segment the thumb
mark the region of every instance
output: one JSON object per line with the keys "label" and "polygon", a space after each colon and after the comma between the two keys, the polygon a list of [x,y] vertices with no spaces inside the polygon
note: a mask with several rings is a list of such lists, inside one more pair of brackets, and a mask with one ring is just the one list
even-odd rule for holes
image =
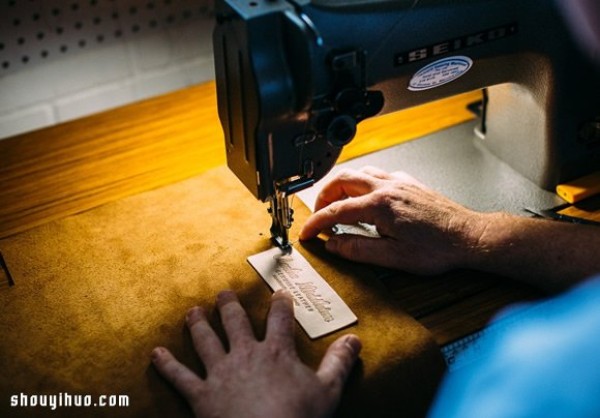
{"label": "thumb", "polygon": [[336,397],[340,396],[344,384],[360,352],[362,345],[360,341],[356,335],[351,334],[339,338],[330,345],[317,370],[317,375],[326,386],[332,389]]}

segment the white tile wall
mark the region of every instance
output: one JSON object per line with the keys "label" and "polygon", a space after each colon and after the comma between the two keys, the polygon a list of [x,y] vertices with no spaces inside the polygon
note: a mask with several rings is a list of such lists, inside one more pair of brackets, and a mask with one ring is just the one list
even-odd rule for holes
{"label": "white tile wall", "polygon": [[132,102],[134,97],[132,91],[129,81],[126,78],[125,81],[103,85],[104,84],[88,89],[84,89],[80,92],[55,100],[54,105],[58,121],[66,121],[95,113],[107,109]]}
{"label": "white tile wall", "polygon": [[192,20],[181,25],[97,47],[58,59],[30,66],[0,77],[0,139],[21,133],[80,117],[171,91],[214,78],[211,35],[214,21],[209,17]]}
{"label": "white tile wall", "polygon": [[0,118],[0,133],[5,137],[7,137],[54,124],[55,119],[52,106],[46,104],[45,105],[26,107],[20,110],[3,114]]}

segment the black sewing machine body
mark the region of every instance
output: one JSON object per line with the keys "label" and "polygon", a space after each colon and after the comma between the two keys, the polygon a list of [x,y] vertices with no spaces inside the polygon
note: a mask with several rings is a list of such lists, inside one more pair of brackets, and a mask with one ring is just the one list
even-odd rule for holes
{"label": "black sewing machine body", "polygon": [[225,134],[228,165],[257,198],[267,201],[279,188],[290,194],[310,186],[324,176],[334,165],[342,149],[354,136],[357,123],[368,117],[395,111],[480,88],[486,88],[481,121],[477,128],[479,140],[490,151],[540,188],[550,190],[557,184],[598,169],[600,164],[600,78],[596,69],[572,39],[553,0],[353,0],[342,1],[328,0],[257,0],[253,1],[217,0],[217,25],[214,38],[219,114]]}

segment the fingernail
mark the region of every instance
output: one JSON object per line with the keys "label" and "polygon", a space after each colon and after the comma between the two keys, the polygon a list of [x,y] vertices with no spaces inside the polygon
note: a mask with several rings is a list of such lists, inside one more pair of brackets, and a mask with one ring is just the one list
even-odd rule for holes
{"label": "fingernail", "polygon": [[346,338],[344,342],[345,345],[351,350],[354,355],[358,355],[360,352],[362,348],[362,344],[360,340],[356,335],[351,334],[346,337]]}
{"label": "fingernail", "polygon": [[217,300],[223,299],[227,299],[233,297],[231,296],[235,296],[235,293],[231,290],[221,290],[217,295]]}
{"label": "fingernail", "polygon": [[300,231],[298,236],[299,240],[304,240],[305,238],[305,229],[303,226],[302,229]]}
{"label": "fingernail", "polygon": [[238,302],[238,298],[235,292],[231,290],[224,290],[220,292],[219,292],[217,296],[216,302],[218,307],[222,308],[224,306],[232,302]]}
{"label": "fingernail", "polygon": [[194,307],[193,307],[189,310],[188,311],[186,315],[186,322],[191,323],[195,322],[202,319],[204,314],[202,308],[198,307],[200,306],[196,306]]}
{"label": "fingernail", "polygon": [[156,361],[162,355],[164,351],[164,349],[160,347],[157,347],[153,349],[151,353],[151,357],[152,361]]}
{"label": "fingernail", "polygon": [[288,289],[277,289],[272,295],[272,299],[281,298],[291,298],[292,296]]}

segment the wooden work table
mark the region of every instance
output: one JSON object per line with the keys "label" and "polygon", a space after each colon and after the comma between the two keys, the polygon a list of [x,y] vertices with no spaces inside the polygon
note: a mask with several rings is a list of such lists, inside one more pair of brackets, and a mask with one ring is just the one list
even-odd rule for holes
{"label": "wooden work table", "polygon": [[[217,115],[214,83],[207,83],[56,126],[17,136],[0,141],[0,239],[25,231],[33,227],[105,204],[118,199],[185,179],[225,163],[225,154],[221,129]],[[537,293],[528,287],[486,274],[469,271],[458,271],[432,278],[421,278],[397,273],[383,272],[381,278],[396,298],[401,307],[429,329],[439,344],[443,344],[481,328],[498,309],[514,301],[536,297]],[[341,161],[427,134],[473,118],[465,106],[479,99],[479,92],[474,92],[363,122],[360,126],[357,138],[343,151]]]}

